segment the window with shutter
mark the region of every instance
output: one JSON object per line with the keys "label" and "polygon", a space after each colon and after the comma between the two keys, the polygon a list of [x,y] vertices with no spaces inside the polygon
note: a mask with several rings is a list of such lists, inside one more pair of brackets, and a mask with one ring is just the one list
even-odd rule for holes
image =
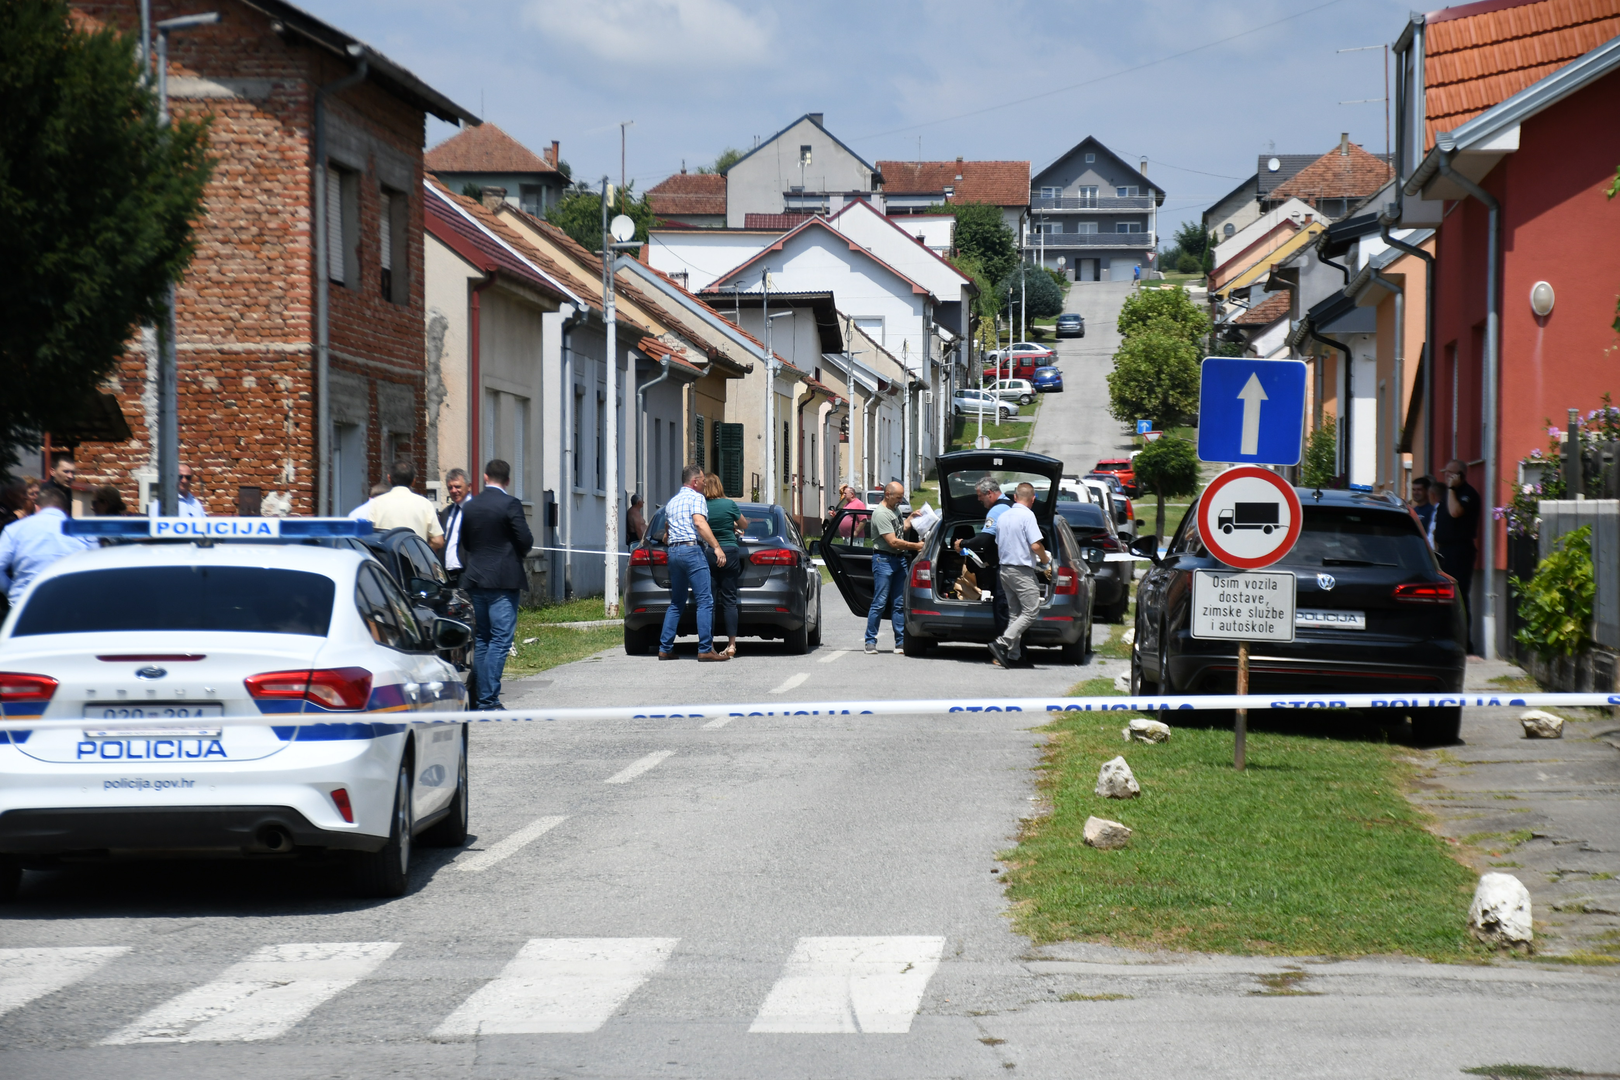
{"label": "window with shutter", "polygon": [[380,193],[379,206],[380,285],[382,298],[393,301],[392,279],[393,263],[392,237],[393,227],[393,196],[385,190]]}
{"label": "window with shutter", "polygon": [[705,469],[710,468],[705,451],[705,418],[700,414],[695,416],[694,447],[695,451],[693,460]]}
{"label": "window with shutter", "polygon": [[744,444],[743,425],[739,423],[717,423],[716,427],[716,445],[719,461],[717,470],[727,496],[735,499],[743,497],[743,448]]}
{"label": "window with shutter", "polygon": [[326,171],[327,187],[325,205],[326,217],[328,276],[332,282],[344,283],[344,236],[342,178],[340,170],[328,164]]}

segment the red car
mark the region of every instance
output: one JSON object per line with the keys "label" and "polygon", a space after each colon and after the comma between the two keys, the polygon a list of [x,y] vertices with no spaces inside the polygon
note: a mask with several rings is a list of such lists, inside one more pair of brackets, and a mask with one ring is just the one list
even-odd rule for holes
{"label": "red car", "polygon": [[1133,497],[1140,493],[1135,481],[1134,464],[1131,458],[1100,459],[1092,471],[1099,473],[1109,473],[1117,477],[1125,490],[1125,494]]}
{"label": "red car", "polygon": [[[1017,342],[1004,349],[994,350],[984,355],[984,376],[986,380],[1001,378],[1015,378],[1032,380],[1035,367],[1056,363],[1056,354],[1051,348],[1035,343]],[[996,374],[996,363],[1000,360],[1000,375]]]}

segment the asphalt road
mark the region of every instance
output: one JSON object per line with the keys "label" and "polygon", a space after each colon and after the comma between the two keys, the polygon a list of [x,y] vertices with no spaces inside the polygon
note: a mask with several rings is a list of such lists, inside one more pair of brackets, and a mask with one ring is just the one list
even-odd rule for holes
{"label": "asphalt road", "polygon": [[[1034,948],[1011,931],[996,859],[1032,807],[1038,717],[995,713],[929,717],[783,717],[478,727],[471,741],[475,839],[463,851],[423,850],[409,896],[393,902],[354,902],[322,867],[267,863],[87,866],[27,877],[21,902],[0,915],[0,1074],[9,1078],[227,1076],[259,1078],[437,1076],[945,1077],[950,1076],[1450,1077],[1466,1066],[1507,1061],[1620,1071],[1620,982],[1608,971],[1516,965],[1448,968],[1402,960],[1306,961],[1149,955],[1093,946]],[[745,640],[740,658],[722,666],[660,661],[610,652],[512,685],[509,701],[680,703],[779,697],[810,701],[1010,689],[1045,693],[1124,668],[1120,661],[1010,673],[988,666],[982,649],[946,649],[929,661],[860,652],[861,620],[830,604],[825,646],[803,658]],[[1311,996],[1268,996],[1259,975],[1302,968]],[[1129,994],[1125,1000],[1060,1000],[1098,994]]]}
{"label": "asphalt road", "polygon": [[1063,394],[1045,394],[1029,446],[1031,450],[1064,460],[1068,472],[1083,473],[1090,470],[1100,458],[1127,455],[1134,447],[1134,441],[1109,414],[1106,378],[1121,339],[1115,326],[1118,311],[1134,286],[1129,282],[1089,282],[1071,286],[1064,310],[1082,314],[1086,325],[1085,338],[1058,338],[1055,347],[1066,386]]}

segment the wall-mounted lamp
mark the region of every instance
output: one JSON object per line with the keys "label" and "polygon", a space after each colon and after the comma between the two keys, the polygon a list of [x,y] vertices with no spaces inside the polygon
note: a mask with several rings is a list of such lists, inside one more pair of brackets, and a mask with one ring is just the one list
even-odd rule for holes
{"label": "wall-mounted lamp", "polygon": [[1555,294],[1552,286],[1547,281],[1539,281],[1532,286],[1529,296],[1530,305],[1535,314],[1540,317],[1547,317],[1552,311],[1555,304]]}

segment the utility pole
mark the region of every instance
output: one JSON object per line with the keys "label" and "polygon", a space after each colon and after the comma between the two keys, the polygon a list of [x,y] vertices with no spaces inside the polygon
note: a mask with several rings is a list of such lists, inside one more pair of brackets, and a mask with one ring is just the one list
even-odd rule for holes
{"label": "utility pole", "polygon": [[[618,189],[622,192],[626,189],[626,131],[629,126],[633,126],[634,120],[619,123],[621,131],[621,183]],[[604,229],[604,238],[606,234]]]}
{"label": "utility pole", "polygon": [[771,321],[768,310],[768,301],[770,281],[769,266],[761,270],[762,298],[762,308],[765,336],[764,372],[765,376],[764,424],[763,500],[766,505],[775,505],[774,482],[774,393],[775,363]]}
{"label": "utility pole", "polygon": [[609,179],[606,175],[602,179],[601,224],[605,338],[606,386],[605,427],[603,443],[606,476],[604,485],[606,493],[604,618],[619,618],[619,479],[618,464],[619,442],[617,427],[617,361],[615,276],[613,271],[614,243],[609,231],[608,203],[607,194]]}

